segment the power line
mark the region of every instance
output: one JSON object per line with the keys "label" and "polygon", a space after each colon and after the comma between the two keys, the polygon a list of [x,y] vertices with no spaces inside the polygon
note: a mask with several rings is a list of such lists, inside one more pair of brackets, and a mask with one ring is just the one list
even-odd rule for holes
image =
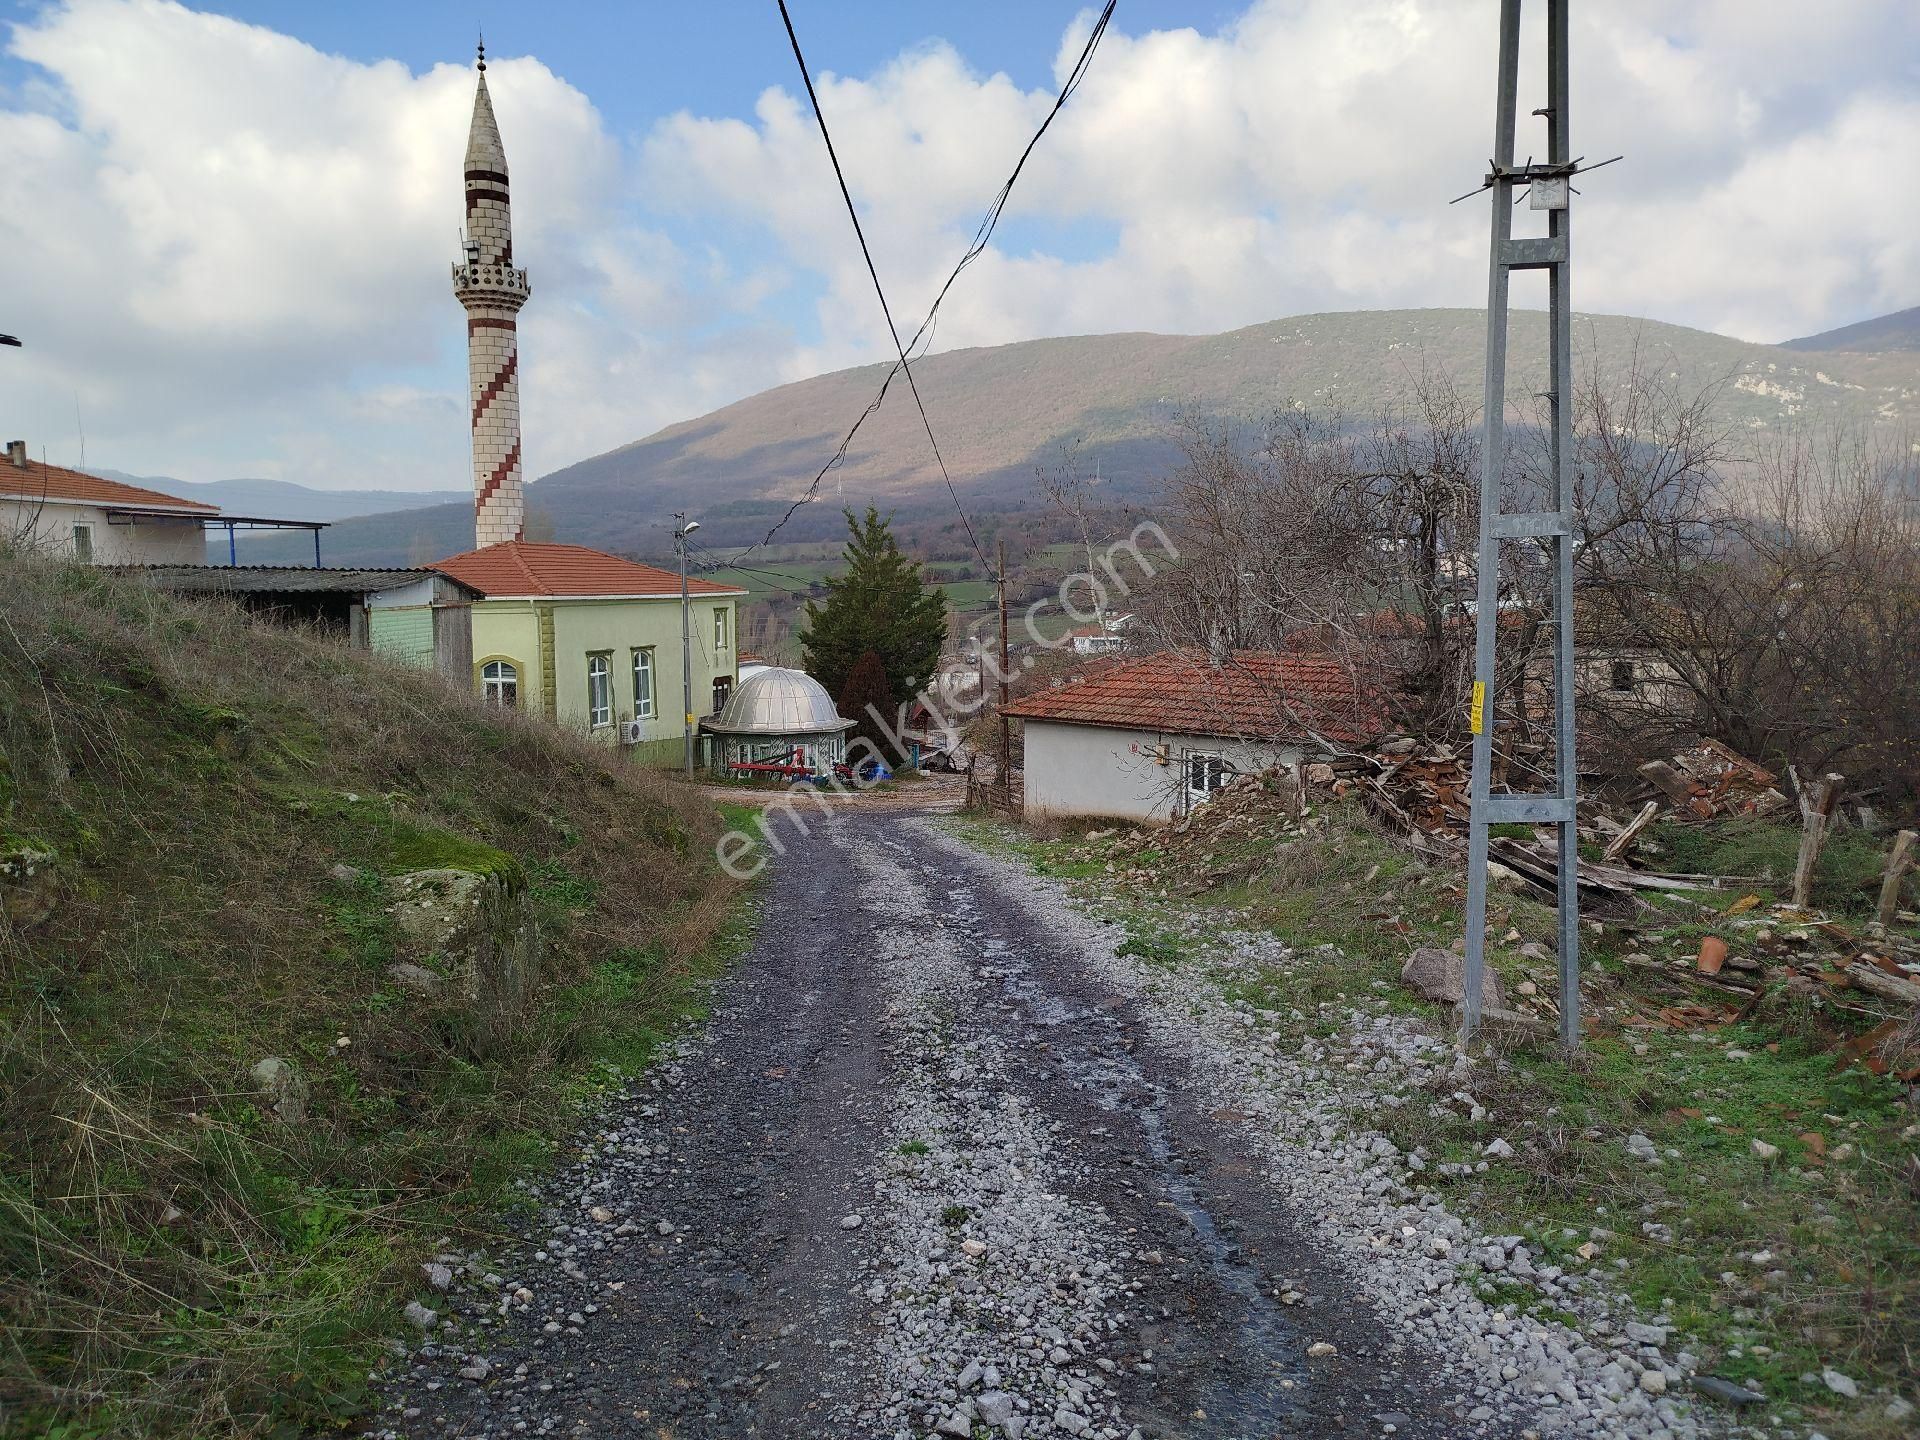
{"label": "power line", "polygon": [[807,590],[794,589],[787,583],[777,583],[795,581],[796,577],[740,564],[697,542],[688,542],[691,548],[711,562],[701,567],[704,573],[712,574],[724,570],[735,570],[760,577],[770,583],[770,587],[799,598],[807,598],[811,592]]}
{"label": "power line", "polygon": [[804,495],[790,504],[778,522],[744,554],[767,544],[803,505],[813,500],[827,473],[843,463],[851,443],[866,420],[880,408],[895,376],[904,372],[947,488],[985,572],[993,573],[948,473],[912,375],[907,355],[925,340],[930,344],[940,306],[958,276],[986,247],[1029,157],[1061,109],[1081,83],[1118,0],[1109,0],[1095,23],[1073,69],[1050,110],[1022,152],[1010,176],[997,193],[967,249],[941,287],[920,326],[907,344],[901,343],[788,11],[784,0],[778,0],[782,18],[871,277],[896,347],[897,359],[888,370],[872,403],[858,416],[837,449],[816,474]]}
{"label": "power line", "polygon": [[778,0],[783,21],[848,213],[896,349],[900,369],[904,373],[938,466],[973,547],[985,566],[987,562],[949,474],[912,372],[871,253],[806,62],[784,0]]}

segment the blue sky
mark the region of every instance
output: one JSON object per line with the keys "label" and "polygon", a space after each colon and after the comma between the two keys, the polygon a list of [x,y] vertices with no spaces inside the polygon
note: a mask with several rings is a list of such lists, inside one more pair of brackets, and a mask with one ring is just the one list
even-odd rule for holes
{"label": "blue sky", "polygon": [[[0,251],[30,284],[0,300],[0,326],[29,340],[6,358],[5,429],[57,461],[76,460],[79,409],[93,465],[194,479],[257,474],[327,486],[457,487],[465,482],[463,326],[450,292],[475,22],[487,28],[494,99],[514,172],[516,252],[534,278],[521,329],[529,472],[535,476],[779,383],[882,357],[889,347],[772,3],[530,6],[366,3],[180,5],[169,0],[12,0],[0,49]],[[1494,10],[1489,0],[1123,0],[1085,85],[1034,157],[991,252],[966,273],[942,312],[941,347],[1134,328],[1200,334],[1312,311],[1480,303],[1484,283],[1485,209],[1444,203],[1479,178],[1488,146]],[[1920,188],[1887,181],[1920,172],[1920,7],[1909,0],[1830,0],[1812,22],[1800,0],[1614,0],[1575,8],[1575,149],[1629,157],[1594,181],[1579,220],[1575,304],[1771,341],[1920,301]],[[1093,11],[1060,3],[796,3],[792,7],[897,314],[918,318],[1045,108]]]}

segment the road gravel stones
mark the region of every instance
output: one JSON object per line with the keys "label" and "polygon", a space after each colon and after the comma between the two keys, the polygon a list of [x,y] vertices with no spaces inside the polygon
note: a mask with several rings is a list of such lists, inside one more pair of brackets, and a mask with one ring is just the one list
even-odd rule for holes
{"label": "road gravel stones", "polygon": [[[1619,1327],[1634,1315],[1628,1302],[1609,1293],[1598,1270],[1573,1276],[1531,1254],[1517,1237],[1482,1236],[1418,1183],[1423,1169],[1364,1121],[1373,1105],[1417,1103],[1438,1093],[1472,1112],[1473,1064],[1409,1020],[1354,1001],[1315,1017],[1339,1026],[1331,1040],[1291,1040],[1277,1023],[1289,1018],[1229,998],[1234,979],[1252,966],[1286,968],[1294,953],[1274,936],[1184,921],[1186,954],[1178,966],[1155,966],[1120,952],[1124,930],[1085,913],[1061,886],[1008,861],[975,853],[944,832],[924,826],[929,842],[950,847],[989,884],[1019,895],[1030,910],[1077,934],[1086,962],[1139,1007],[1156,1041],[1189,1061],[1210,1102],[1246,1117],[1243,1133],[1267,1163],[1262,1175],[1284,1200],[1314,1218],[1317,1239],[1389,1325],[1418,1340],[1441,1375],[1458,1386],[1471,1421],[1524,1423],[1540,1435],[1605,1436],[1620,1440],[1677,1440],[1709,1433],[1704,1417],[1664,1393],[1692,1373],[1692,1356],[1666,1357],[1656,1344],[1635,1341]],[[1579,1317],[1579,1328],[1486,1304],[1469,1285],[1469,1266],[1526,1278],[1554,1308]]]}
{"label": "road gravel stones", "polygon": [[[879,1212],[886,1217],[886,1250],[867,1295],[885,1306],[879,1317],[887,1395],[884,1417],[903,1438],[928,1427],[942,1434],[970,1434],[972,1421],[1002,1427],[1015,1416],[1047,1418],[1027,1433],[1126,1435],[1107,1373],[1099,1367],[1124,1319],[1125,1242],[1099,1207],[1068,1198],[1083,1187],[1054,1124],[1036,1112],[1010,1080],[1018,1060],[996,1036],[958,1033],[955,1018],[983,1004],[980,982],[955,941],[963,916],[932,920],[919,896],[893,883],[899,864],[876,846],[854,850],[866,902],[887,923],[873,938],[895,1071],[891,1159],[878,1189]],[[990,1419],[966,1393],[991,1367],[999,1388]]]}
{"label": "road gravel stones", "polygon": [[[1475,1069],[1434,1039],[1359,997],[1313,1016],[1318,1037],[1285,1039],[1269,1015],[1230,998],[1235,974],[1292,956],[1274,937],[1191,927],[1171,968],[1117,953],[1122,935],[1048,883],[897,812],[811,817],[772,869],[756,948],[719,990],[710,1022],[671,1045],[646,1079],[609,1098],[490,1254],[436,1254],[421,1288],[437,1308],[403,1360],[382,1377],[381,1440],[569,1435],[608,1440],[927,1440],[931,1435],[986,1440],[1256,1440],[1382,1435],[1690,1440],[1702,1431],[1682,1395],[1693,1365],[1586,1268],[1571,1274],[1516,1236],[1482,1234],[1421,1185],[1448,1162],[1402,1151],[1365,1122],[1372,1105],[1441,1103],[1478,1118]],[[1482,1302],[1471,1277],[1494,1269],[1580,1322],[1571,1327]],[[1466,1168],[1518,1162],[1492,1146]]]}

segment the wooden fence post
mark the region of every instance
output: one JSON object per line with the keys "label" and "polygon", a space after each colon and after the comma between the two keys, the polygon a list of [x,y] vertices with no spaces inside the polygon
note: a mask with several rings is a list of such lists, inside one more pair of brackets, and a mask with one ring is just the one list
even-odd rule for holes
{"label": "wooden fence post", "polygon": [[1844,776],[1830,773],[1819,783],[1806,787],[1810,794],[1803,791],[1803,833],[1794,873],[1791,901],[1794,906],[1804,908],[1809,904],[1814,871],[1833,813],[1846,782]]}
{"label": "wooden fence post", "polygon": [[1914,865],[1912,851],[1919,834],[1912,830],[1902,830],[1897,835],[1889,857],[1877,904],[1876,920],[1884,928],[1891,926],[1897,909],[1897,903],[1902,880],[1907,870]]}

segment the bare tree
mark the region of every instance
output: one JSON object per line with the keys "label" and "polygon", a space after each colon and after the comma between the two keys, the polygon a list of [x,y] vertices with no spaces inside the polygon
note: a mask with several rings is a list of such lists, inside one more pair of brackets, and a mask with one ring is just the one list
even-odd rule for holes
{"label": "bare tree", "polygon": [[[1441,735],[1461,725],[1472,650],[1471,602],[1477,577],[1478,416],[1472,404],[1444,377],[1422,374],[1409,412],[1385,412],[1361,428],[1337,410],[1294,405],[1277,411],[1251,442],[1229,427],[1198,419],[1185,420],[1180,437],[1186,461],[1168,486],[1182,562],[1155,595],[1150,620],[1168,643],[1231,649],[1306,649],[1343,658],[1396,726]],[[1544,616],[1543,570],[1513,553],[1502,577],[1502,672],[1514,717],[1525,721],[1523,680]]]}

